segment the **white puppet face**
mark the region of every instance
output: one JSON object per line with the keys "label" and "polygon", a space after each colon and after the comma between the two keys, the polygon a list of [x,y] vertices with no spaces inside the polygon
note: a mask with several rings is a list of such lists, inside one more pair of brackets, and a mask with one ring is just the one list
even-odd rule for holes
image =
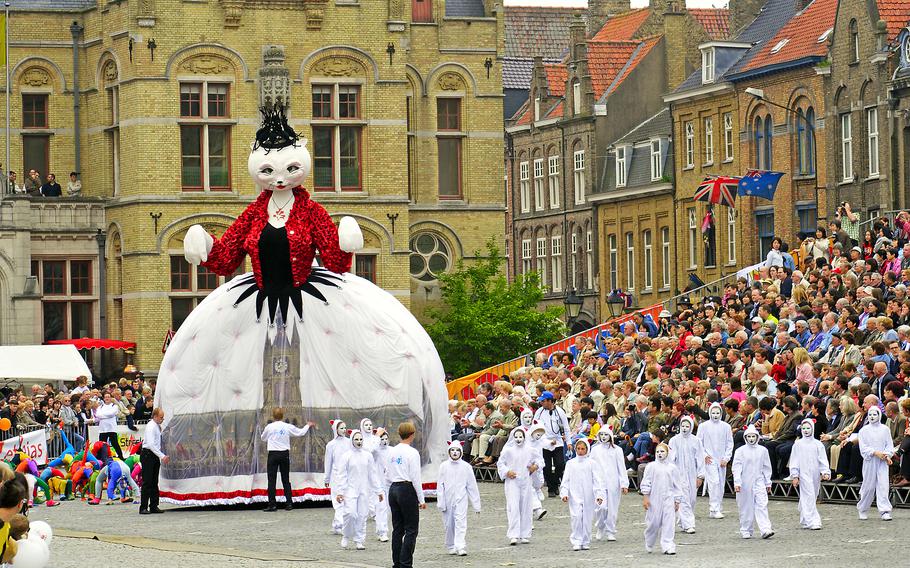
{"label": "white puppet face", "polygon": [[356,432],[352,437],[352,443],[353,447],[357,448],[361,448],[363,445],[363,436],[360,432]]}
{"label": "white puppet face", "polygon": [[657,460],[662,462],[666,460],[668,456],[668,452],[666,447],[662,445],[659,445],[656,450],[655,453]]}
{"label": "white puppet face", "polygon": [[379,438],[379,446],[382,447],[388,447],[389,445],[389,437],[388,433],[383,433]]}
{"label": "white puppet face", "polygon": [[370,419],[364,419],[361,424],[363,432],[372,432],[373,428],[373,424]]}
{"label": "white puppet face", "polygon": [[525,441],[525,435],[524,431],[520,430],[516,430],[514,435],[513,436],[516,445],[521,446]]}
{"label": "white puppet face", "polygon": [[342,421],[340,421],[335,424],[335,431],[338,436],[343,437],[347,437],[347,429],[346,424]]}
{"label": "white puppet face", "polygon": [[759,437],[757,433],[748,433],[744,435],[744,438],[747,444],[754,446],[758,443]]}
{"label": "white puppet face", "polygon": [[805,423],[801,425],[800,429],[803,437],[808,438],[813,437],[814,433],[814,428],[811,424]]}
{"label": "white puppet face", "polygon": [[531,439],[536,442],[542,438],[544,434],[544,430],[539,428],[532,431],[531,435]]}
{"label": "white puppet face", "polygon": [[881,410],[876,406],[874,406],[868,410],[868,422],[871,424],[876,424],[880,423],[881,419]]}
{"label": "white puppet face", "polygon": [[598,442],[604,444],[608,445],[612,445],[612,437],[606,429],[603,429],[598,432],[597,436]]}
{"label": "white puppet face", "polygon": [[248,170],[255,183],[261,190],[286,191],[303,184],[311,169],[311,158],[306,146],[306,139],[300,138],[295,145],[277,149],[267,149],[260,147],[252,150],[248,159]]}
{"label": "white puppet face", "polygon": [[454,444],[450,446],[449,445],[448,454],[452,461],[456,462],[461,459],[463,451],[460,444]]}
{"label": "white puppet face", "polygon": [[722,416],[722,408],[714,406],[709,409],[709,416],[711,420],[715,421],[719,421]]}
{"label": "white puppet face", "polygon": [[692,433],[692,423],[688,420],[683,420],[680,424],[680,433],[686,436]]}

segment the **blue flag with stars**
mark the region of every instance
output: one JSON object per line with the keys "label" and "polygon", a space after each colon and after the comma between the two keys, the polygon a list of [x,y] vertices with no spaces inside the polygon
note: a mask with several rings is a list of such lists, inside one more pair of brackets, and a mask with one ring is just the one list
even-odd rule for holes
{"label": "blue flag with stars", "polygon": [[750,170],[739,180],[737,192],[739,196],[751,196],[758,197],[772,201],[778,184],[784,173],[780,172],[756,170]]}

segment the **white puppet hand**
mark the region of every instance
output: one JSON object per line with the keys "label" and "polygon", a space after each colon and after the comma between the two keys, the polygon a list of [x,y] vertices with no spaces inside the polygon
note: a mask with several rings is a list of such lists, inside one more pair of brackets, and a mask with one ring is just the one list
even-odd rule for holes
{"label": "white puppet hand", "polygon": [[208,260],[208,256],[212,249],[214,242],[212,237],[205,230],[202,226],[197,224],[189,228],[184,239],[184,255],[186,260],[191,264],[198,265]]}
{"label": "white puppet hand", "polygon": [[350,216],[346,216],[341,219],[338,227],[339,243],[339,247],[345,252],[353,253],[362,249],[364,245],[363,235],[359,226],[356,220]]}

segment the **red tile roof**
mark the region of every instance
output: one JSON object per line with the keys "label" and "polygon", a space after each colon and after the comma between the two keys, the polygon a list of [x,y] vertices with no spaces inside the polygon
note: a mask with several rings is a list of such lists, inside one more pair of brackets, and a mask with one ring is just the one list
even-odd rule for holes
{"label": "red tile roof", "polygon": [[549,95],[559,97],[564,96],[565,92],[565,87],[567,80],[567,70],[564,64],[544,64],[544,69],[547,76]]}
{"label": "red tile roof", "polygon": [[[771,39],[764,46],[750,61],[742,70],[746,71],[796,60],[812,56],[826,56],[828,47],[826,41],[819,42],[819,38],[829,29],[834,26],[838,2],[837,0],[814,0],[806,9],[796,15]],[[773,54],[772,52],[781,42],[787,42]]]}
{"label": "red tile roof", "polygon": [[550,119],[555,118],[560,118],[563,116],[564,108],[564,101],[560,101],[553,109],[548,112],[546,118]]}
{"label": "red tile roof", "polygon": [[637,66],[660,41],[661,36],[656,36],[644,39],[641,43],[639,48],[634,51],[631,59],[621,72],[621,73],[612,83],[609,88],[609,92],[613,92],[630,74]]}
{"label": "red tile roof", "polygon": [[725,9],[710,8],[706,9],[688,8],[689,14],[701,24],[711,39],[726,39],[729,35],[729,11]]}
{"label": "red tile roof", "polygon": [[595,41],[612,41],[631,40],[651,13],[650,9],[641,9],[633,10],[611,17],[604,25],[591,39]]}
{"label": "red tile roof", "polygon": [[877,0],[877,4],[880,18],[887,23],[888,41],[893,41],[899,33],[910,21],[910,3],[906,0]]}
{"label": "red tile roof", "polygon": [[636,41],[588,41],[588,65],[593,85],[595,98],[599,99],[610,86],[616,78],[624,69],[630,58],[643,42]]}
{"label": "red tile roof", "polygon": [[529,125],[532,120],[532,112],[531,105],[526,101],[524,105],[516,112],[517,116],[519,113],[520,115],[515,124],[518,125]]}

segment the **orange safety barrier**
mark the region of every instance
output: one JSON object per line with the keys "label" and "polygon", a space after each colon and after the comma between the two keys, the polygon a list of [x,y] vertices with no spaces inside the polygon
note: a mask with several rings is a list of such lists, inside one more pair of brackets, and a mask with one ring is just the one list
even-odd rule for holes
{"label": "orange safety barrier", "polygon": [[519,369],[524,366],[529,356],[533,356],[542,351],[549,357],[553,353],[559,351],[566,351],[574,342],[577,337],[594,337],[613,323],[624,323],[630,320],[635,313],[650,315],[656,323],[659,312],[664,308],[663,304],[654,304],[654,305],[629,313],[609,321],[536,350],[530,353],[470,374],[446,383],[449,399],[458,399],[463,400],[475,396],[475,387],[480,384],[492,382]]}

